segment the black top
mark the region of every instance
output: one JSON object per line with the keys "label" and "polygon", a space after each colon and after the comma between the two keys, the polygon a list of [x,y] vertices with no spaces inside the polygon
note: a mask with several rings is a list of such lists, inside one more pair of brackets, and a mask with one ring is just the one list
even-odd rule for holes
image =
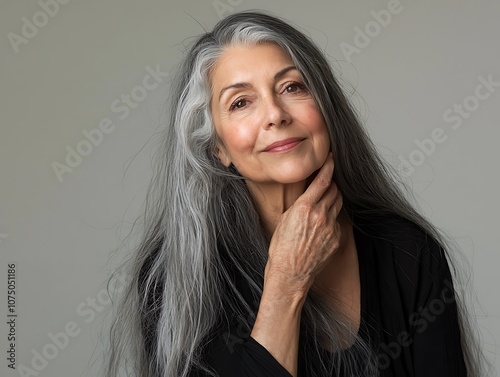
{"label": "black top", "polygon": [[[367,334],[378,358],[378,368],[381,376],[448,377],[466,376],[466,369],[462,352],[454,291],[449,267],[443,251],[433,239],[409,221],[391,217],[391,221],[356,222],[353,229],[358,256],[361,287],[361,321],[359,335]],[[216,370],[220,377],[246,376],[251,377],[290,377],[289,373],[277,362],[269,352],[234,323],[229,334],[226,330],[207,346],[206,361]],[[301,370],[302,363],[299,354],[299,376],[308,376],[307,371]],[[204,375],[192,372],[192,377]]]}

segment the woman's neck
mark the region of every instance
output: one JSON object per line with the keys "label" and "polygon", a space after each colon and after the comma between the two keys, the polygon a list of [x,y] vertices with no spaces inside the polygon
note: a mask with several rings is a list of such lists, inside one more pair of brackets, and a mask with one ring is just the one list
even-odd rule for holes
{"label": "woman's neck", "polygon": [[248,186],[257,211],[266,230],[269,235],[273,235],[281,215],[293,205],[300,195],[302,195],[307,187],[306,181],[303,181],[291,184],[256,184],[247,181]]}
{"label": "woman's neck", "polygon": [[[277,183],[267,184],[258,184],[248,181],[247,182],[254,204],[270,240],[274,232],[282,214],[292,206],[295,202],[304,192],[314,178],[315,174],[304,181],[290,184],[281,184]],[[343,230],[351,224],[344,211],[341,211],[338,216],[338,220]],[[341,248],[343,243],[341,238]]]}

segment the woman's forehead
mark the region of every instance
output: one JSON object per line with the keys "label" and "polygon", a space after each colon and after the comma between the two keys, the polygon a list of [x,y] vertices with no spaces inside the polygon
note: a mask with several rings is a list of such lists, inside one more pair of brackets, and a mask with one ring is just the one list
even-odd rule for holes
{"label": "woman's forehead", "polygon": [[275,71],[282,69],[284,65],[294,65],[291,57],[280,47],[275,44],[265,43],[266,44],[248,45],[237,45],[225,47],[222,53],[214,65],[211,71],[211,76],[212,86],[216,85],[221,82],[236,76],[241,78],[245,77],[250,77],[254,74],[259,73],[268,73],[274,75]]}

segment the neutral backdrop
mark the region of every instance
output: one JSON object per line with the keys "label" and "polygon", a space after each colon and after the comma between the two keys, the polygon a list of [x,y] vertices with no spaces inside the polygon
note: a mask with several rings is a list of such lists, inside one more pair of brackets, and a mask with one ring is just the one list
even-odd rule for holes
{"label": "neutral backdrop", "polygon": [[[126,238],[140,213],[151,172],[151,156],[156,134],[165,123],[164,105],[169,93],[169,74],[194,38],[229,13],[249,9],[263,9],[285,18],[312,37],[329,57],[340,81],[358,110],[363,123],[386,160],[401,171],[402,178],[411,186],[421,210],[432,222],[455,239],[471,268],[469,285],[483,349],[496,370],[500,370],[497,343],[500,339],[499,206],[498,156],[500,101],[500,51],[498,47],[500,4],[497,0],[389,0],[356,1],[286,0],[203,0],[133,1],[129,0],[15,1],[0,0],[0,101],[1,121],[0,154],[0,281],[1,348],[0,376],[98,376],[105,345],[111,303],[104,287],[110,273],[133,245],[137,235]],[[6,287],[8,263],[16,263],[16,370],[9,369],[5,354],[9,348]],[[123,283],[116,280],[109,291],[118,292]]]}

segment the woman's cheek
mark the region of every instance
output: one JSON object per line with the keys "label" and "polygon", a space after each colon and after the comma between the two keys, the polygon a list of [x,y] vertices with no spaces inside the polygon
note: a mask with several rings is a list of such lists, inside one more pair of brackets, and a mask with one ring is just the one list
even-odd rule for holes
{"label": "woman's cheek", "polygon": [[251,127],[248,127],[244,124],[240,124],[236,125],[233,125],[232,131],[230,136],[232,148],[237,152],[242,152],[254,149],[255,141],[256,137],[255,132]]}
{"label": "woman's cheek", "polygon": [[313,131],[323,131],[325,127],[326,129],[323,118],[321,114],[315,106],[311,105],[312,106],[309,106],[305,112],[307,117],[310,128]]}

